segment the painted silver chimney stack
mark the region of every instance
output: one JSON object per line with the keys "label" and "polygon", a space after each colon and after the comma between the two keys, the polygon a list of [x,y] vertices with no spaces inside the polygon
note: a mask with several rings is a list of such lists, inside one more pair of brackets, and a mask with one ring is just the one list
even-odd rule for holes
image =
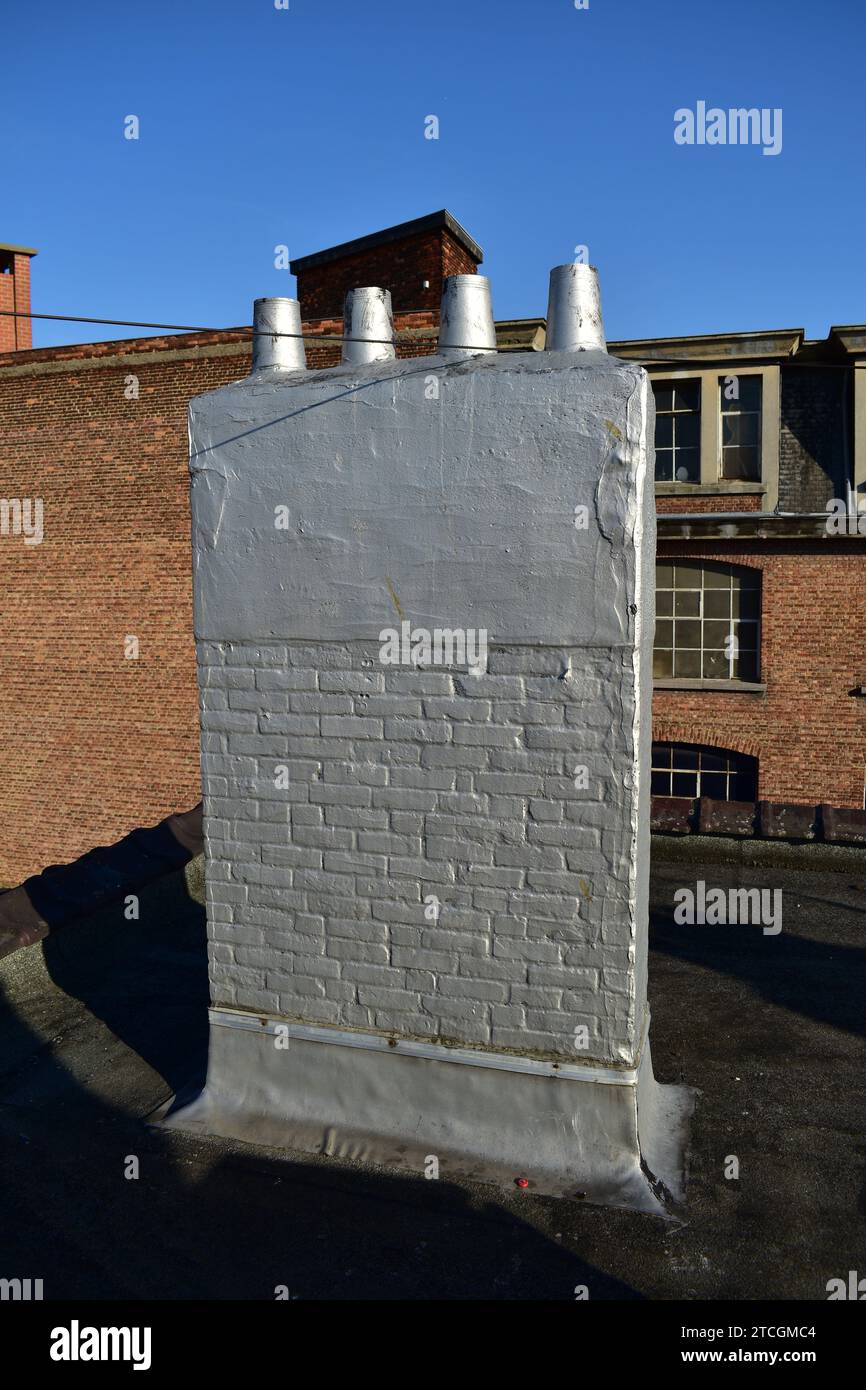
{"label": "painted silver chimney stack", "polygon": [[390,291],[377,287],[363,287],[348,291],[344,306],[344,331],[345,339],[342,346],[342,363],[357,365],[393,360],[395,356],[393,315]]}
{"label": "painted silver chimney stack", "polygon": [[583,263],[569,263],[553,268],[550,273],[546,349],[552,351],[579,351],[591,349],[607,351],[601,307],[598,274],[596,268]]}
{"label": "painted silver chimney stack", "polygon": [[445,277],[441,302],[439,345],[439,355],[456,358],[466,358],[496,351],[496,337],[489,278],[484,276],[471,274]]}
{"label": "painted silver chimney stack", "polygon": [[300,305],[298,300],[289,297],[258,298],[254,302],[254,328],[252,358],[252,370],[254,374],[264,371],[297,371],[306,369],[306,359],[302,334]]}

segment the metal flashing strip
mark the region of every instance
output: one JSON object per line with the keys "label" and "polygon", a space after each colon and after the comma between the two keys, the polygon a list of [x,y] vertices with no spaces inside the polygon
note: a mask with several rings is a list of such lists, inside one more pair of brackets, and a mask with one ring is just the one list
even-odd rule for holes
{"label": "metal flashing strip", "polygon": [[423,1059],[554,1078],[616,1086],[633,1086],[637,1084],[638,1068],[595,1067],[564,1062],[554,1062],[513,1055],[455,1047],[409,1039],[395,1039],[382,1035],[295,1023],[284,1020],[219,1008],[210,1008],[209,1015],[211,1023],[217,1026],[276,1035],[277,1028],[284,1029],[289,1037],[310,1042],[411,1056]]}

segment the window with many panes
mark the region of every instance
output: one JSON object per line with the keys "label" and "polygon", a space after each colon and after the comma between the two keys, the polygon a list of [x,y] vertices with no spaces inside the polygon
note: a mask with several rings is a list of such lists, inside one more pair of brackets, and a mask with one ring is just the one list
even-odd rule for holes
{"label": "window with many panes", "polygon": [[761,437],[762,383],[760,375],[725,376],[719,379],[721,422],[721,458],[720,475],[722,479],[736,481],[761,481]]}
{"label": "window with many panes", "polygon": [[704,797],[726,801],[755,801],[757,796],[757,760],[749,756],[722,749],[704,747],[697,745],[666,743],[654,743],[652,747],[652,774],[651,787],[653,795],[691,798]]}
{"label": "window with many panes", "polygon": [[659,679],[704,679],[757,681],[759,672],[760,574],[752,570],[718,563],[685,561],[658,564],[656,568],[656,616],[653,675]]}
{"label": "window with many panes", "polygon": [[700,482],[700,414],[701,384],[699,380],[653,383],[656,412],[655,437],[655,479],[660,482]]}

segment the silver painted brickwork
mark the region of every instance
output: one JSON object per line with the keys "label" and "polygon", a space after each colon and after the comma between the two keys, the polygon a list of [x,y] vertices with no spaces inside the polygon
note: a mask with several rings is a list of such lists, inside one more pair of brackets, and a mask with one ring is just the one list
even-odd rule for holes
{"label": "silver painted brickwork", "polygon": [[[634,955],[620,928],[628,912],[628,882],[610,878],[606,866],[623,857],[621,801],[611,788],[628,780],[628,757],[614,733],[622,719],[623,658],[564,649],[491,651],[488,675],[381,667],[378,646],[321,646],[201,643],[200,647],[208,858],[207,883],[213,1002],[292,1018],[509,1048],[554,1051],[572,1058],[627,1055],[634,1005],[629,984]],[[575,1027],[587,1027],[591,1048],[575,1050]]]}
{"label": "silver painted brickwork", "polygon": [[[244,382],[193,401],[191,412],[196,628],[200,673],[211,990],[214,1004],[300,1021],[585,1061],[635,1063],[644,1025],[649,802],[648,769],[653,544],[651,410],[643,371],[597,352],[449,361],[439,358]],[[485,672],[382,665],[378,632],[400,615],[417,625],[487,628],[489,649]],[[289,532],[274,529],[274,510],[284,504],[291,518]],[[574,523],[579,504],[590,514],[585,528]]]}

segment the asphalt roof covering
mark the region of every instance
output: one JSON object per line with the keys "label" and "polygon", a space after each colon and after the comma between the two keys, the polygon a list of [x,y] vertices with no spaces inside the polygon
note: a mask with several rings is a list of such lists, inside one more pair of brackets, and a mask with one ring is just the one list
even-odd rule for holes
{"label": "asphalt roof covering", "polygon": [[[686,1205],[675,1222],[477,1185],[442,1182],[146,1127],[146,1117],[173,1091],[190,1096],[202,1083],[207,1049],[205,914],[187,893],[184,873],[174,873],[142,888],[140,920],[125,921],[121,901],[0,963],[0,1210],[4,1270],[45,1279],[45,1298],[270,1299],[279,1283],[301,1299],[565,1299],[584,1283],[592,1299],[826,1299],[826,1281],[861,1267],[866,1209],[863,1069],[866,865],[819,872],[659,862],[654,869],[650,975],[653,1055],[657,1077],[698,1087]],[[673,890],[701,878],[717,886],[783,887],[784,931],[772,937],[753,927],[676,927],[672,918]],[[130,1154],[140,1159],[139,1180],[122,1178]],[[724,1178],[726,1157],[740,1158],[739,1180]]]}

